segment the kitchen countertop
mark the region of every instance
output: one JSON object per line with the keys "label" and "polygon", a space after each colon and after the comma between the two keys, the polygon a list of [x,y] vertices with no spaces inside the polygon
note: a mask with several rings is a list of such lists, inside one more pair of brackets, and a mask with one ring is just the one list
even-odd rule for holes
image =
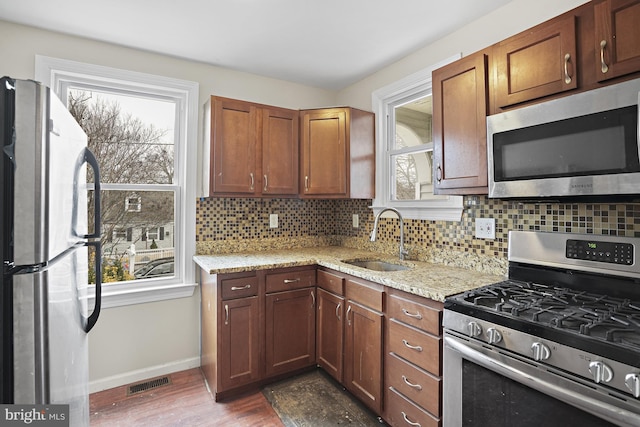
{"label": "kitchen countertop", "polygon": [[[318,265],[416,295],[442,302],[448,296],[489,284],[505,280],[505,277],[441,264],[417,261],[400,261],[397,257],[339,246],[327,246],[324,247],[301,248],[263,252],[245,252],[226,254],[198,255],[193,258],[197,265],[211,274],[230,273],[310,265]],[[341,261],[355,259],[380,260],[410,266],[409,270],[381,272],[355,266]]]}

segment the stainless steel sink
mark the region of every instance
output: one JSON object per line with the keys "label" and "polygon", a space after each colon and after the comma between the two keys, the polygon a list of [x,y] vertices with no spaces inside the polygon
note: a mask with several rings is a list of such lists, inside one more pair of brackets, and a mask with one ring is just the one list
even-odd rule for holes
{"label": "stainless steel sink", "polygon": [[371,270],[380,271],[398,271],[410,269],[411,267],[380,260],[343,260],[345,263],[356,266],[364,268]]}

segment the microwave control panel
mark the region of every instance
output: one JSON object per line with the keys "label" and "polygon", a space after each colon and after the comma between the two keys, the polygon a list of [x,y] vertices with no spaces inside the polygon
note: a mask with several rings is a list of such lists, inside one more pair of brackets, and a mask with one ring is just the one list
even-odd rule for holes
{"label": "microwave control panel", "polygon": [[577,259],[626,265],[632,265],[634,261],[634,245],[627,243],[623,243],[605,242],[593,240],[578,240],[568,239],[566,245],[566,257],[572,259]]}

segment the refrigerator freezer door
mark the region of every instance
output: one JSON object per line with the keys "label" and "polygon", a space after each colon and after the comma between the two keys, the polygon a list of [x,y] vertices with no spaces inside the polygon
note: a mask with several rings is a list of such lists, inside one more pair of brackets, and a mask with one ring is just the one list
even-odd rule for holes
{"label": "refrigerator freezer door", "polygon": [[[15,127],[16,142],[15,146],[14,207],[14,265],[20,266],[46,263],[77,243],[86,233],[86,167],[83,161],[87,137],[59,99],[44,86],[32,81],[16,80]],[[76,227],[72,223],[72,219],[76,220]]]}
{"label": "refrigerator freezer door", "polygon": [[37,273],[15,275],[13,279],[14,297],[14,396],[16,404],[70,404],[70,426],[89,426],[88,379],[88,337],[84,330],[87,314],[87,247],[78,246],[60,257],[44,271]]}

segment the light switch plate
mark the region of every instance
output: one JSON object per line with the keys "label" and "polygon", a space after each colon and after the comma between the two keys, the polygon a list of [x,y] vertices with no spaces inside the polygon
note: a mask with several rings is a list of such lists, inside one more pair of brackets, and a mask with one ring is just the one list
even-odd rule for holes
{"label": "light switch plate", "polygon": [[495,218],[476,218],[475,225],[475,238],[491,239],[495,239]]}
{"label": "light switch plate", "polygon": [[270,214],[269,220],[269,224],[270,228],[278,228],[278,214]]}
{"label": "light switch plate", "polygon": [[355,228],[359,228],[359,215],[357,214],[353,214],[352,219],[352,227]]}

